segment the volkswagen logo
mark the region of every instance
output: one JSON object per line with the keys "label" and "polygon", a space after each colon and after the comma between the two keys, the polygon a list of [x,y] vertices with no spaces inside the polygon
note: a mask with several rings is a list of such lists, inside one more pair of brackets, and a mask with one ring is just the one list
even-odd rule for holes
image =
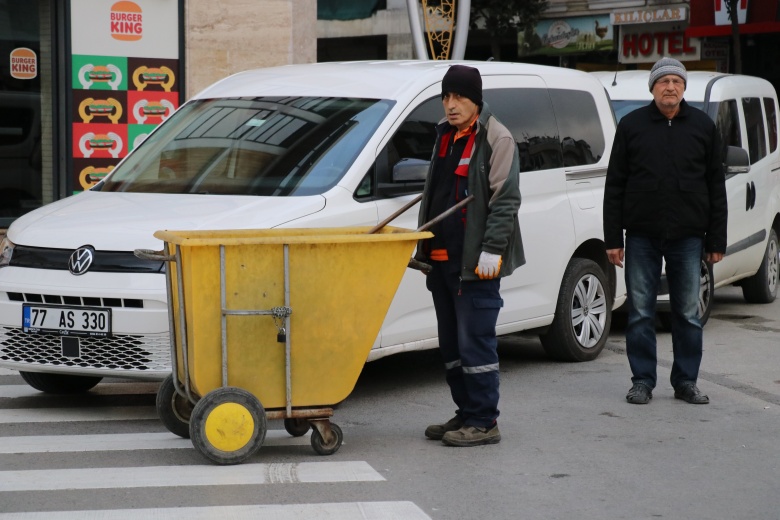
{"label": "volkswagen logo", "polygon": [[79,248],[73,252],[68,261],[68,270],[74,275],[81,275],[87,272],[91,265],[94,259],[94,248],[90,246],[86,245]]}

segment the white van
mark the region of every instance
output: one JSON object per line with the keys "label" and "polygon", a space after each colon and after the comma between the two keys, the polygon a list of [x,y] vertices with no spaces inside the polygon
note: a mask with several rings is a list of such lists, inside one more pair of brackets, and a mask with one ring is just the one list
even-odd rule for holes
{"label": "white van", "polygon": [[[134,257],[134,249],[161,249],[162,243],[152,236],[155,230],[361,226],[378,224],[421,193],[425,168],[432,155],[436,124],[442,119],[441,80],[450,63],[413,61],[295,65],[244,72],[218,82],[190,100],[156,130],[105,179],[84,193],[50,204],[13,222],[0,251],[0,366],[19,370],[29,385],[46,392],[85,391],[106,376],[161,379],[171,372],[164,264]],[[551,357],[579,362],[596,358],[607,340],[612,310],[626,299],[622,274],[607,263],[602,237],[602,194],[615,123],[607,97],[598,81],[586,73],[566,69],[494,62],[465,63],[477,67],[483,76],[485,101],[516,137],[522,163],[520,223],[527,263],[502,282],[503,308],[498,319],[498,334],[528,331],[540,335]],[[409,269],[402,281],[368,360],[399,352],[436,347],[436,317],[421,272]],[[46,312],[49,317],[87,317],[87,323],[57,320],[35,328],[22,319]],[[417,228],[417,206],[391,223],[396,227]]]}
{"label": "white van", "polygon": [[[774,88],[768,81],[755,77],[698,71],[690,71],[687,75],[687,87],[683,97],[689,104],[706,112],[716,123],[725,146],[741,147],[749,154],[750,170],[739,174],[726,174],[728,205],[727,249],[723,260],[712,266],[703,261],[700,296],[700,316],[705,323],[711,310],[713,292],[716,288],[731,284],[740,285],[745,299],[749,303],[770,303],[776,298],[778,286],[778,235],[780,231],[780,150],[778,146],[778,99]],[[627,113],[650,102],[653,98],[648,88],[649,71],[622,71],[617,73],[602,71],[591,73],[600,80],[608,93],[618,120]],[[666,312],[660,316],[662,324],[669,328],[668,288],[663,282],[659,297],[659,310]]]}

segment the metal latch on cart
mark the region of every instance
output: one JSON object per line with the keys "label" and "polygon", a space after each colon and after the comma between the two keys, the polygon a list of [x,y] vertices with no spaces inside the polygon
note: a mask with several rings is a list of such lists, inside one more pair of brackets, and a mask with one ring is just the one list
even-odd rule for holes
{"label": "metal latch on cart", "polygon": [[286,343],[286,334],[285,321],[292,313],[292,308],[283,306],[281,307],[275,307],[271,309],[273,320],[278,330],[277,337],[277,342],[282,343]]}

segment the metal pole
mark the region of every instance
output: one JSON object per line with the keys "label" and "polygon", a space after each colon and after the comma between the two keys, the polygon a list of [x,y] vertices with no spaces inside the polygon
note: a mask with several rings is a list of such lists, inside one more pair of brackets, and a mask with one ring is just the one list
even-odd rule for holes
{"label": "metal pole", "polygon": [[221,344],[222,366],[222,387],[228,386],[227,346],[227,322],[226,287],[225,249],[221,243],[219,247],[220,261],[220,290],[221,312]]}
{"label": "metal pole", "polygon": [[182,272],[183,266],[180,244],[175,246],[175,255],[178,299],[179,307],[179,326],[181,333],[182,358],[184,377],[184,387],[188,400],[195,405],[196,401],[192,395],[191,390],[189,371],[187,328],[185,316],[186,316],[186,310],[183,283],[183,276]]}
{"label": "metal pole", "polygon": [[452,58],[454,60],[460,60],[464,59],[469,27],[470,13],[470,0],[458,0],[458,3],[456,16],[455,35],[453,47]]}
{"label": "metal pole", "polygon": [[410,26],[414,47],[415,59],[422,60],[427,60],[428,58],[425,42],[423,38],[423,31],[420,22],[418,6],[419,0],[407,0],[407,6]]}
{"label": "metal pole", "polygon": [[[290,318],[289,313],[285,318],[285,335],[286,381],[286,409],[287,417],[291,417],[292,400],[291,389],[291,341]],[[284,261],[284,304],[288,309],[290,306],[289,254],[289,245],[285,243],[283,247]]]}

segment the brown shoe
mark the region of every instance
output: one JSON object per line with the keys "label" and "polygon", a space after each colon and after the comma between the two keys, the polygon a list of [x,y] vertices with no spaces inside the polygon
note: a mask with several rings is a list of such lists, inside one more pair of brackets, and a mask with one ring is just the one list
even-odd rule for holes
{"label": "brown shoe", "polygon": [[463,421],[458,415],[443,424],[436,424],[428,426],[425,431],[425,436],[430,439],[435,440],[441,440],[446,433],[449,432],[458,430],[464,425]]}
{"label": "brown shoe", "polygon": [[502,439],[497,424],[490,428],[486,428],[469,425],[466,425],[457,430],[445,433],[442,439],[443,443],[450,446],[463,447],[467,447],[498,443]]}

